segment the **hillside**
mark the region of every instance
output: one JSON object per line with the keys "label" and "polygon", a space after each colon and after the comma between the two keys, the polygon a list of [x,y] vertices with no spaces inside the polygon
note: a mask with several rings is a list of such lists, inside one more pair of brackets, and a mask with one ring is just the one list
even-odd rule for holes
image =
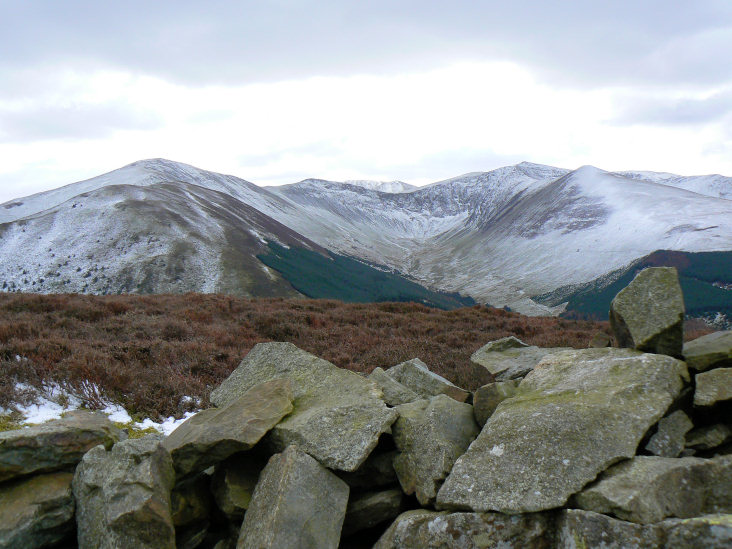
{"label": "hillside", "polygon": [[49,387],[58,384],[94,408],[104,400],[122,404],[127,411],[147,417],[181,416],[198,398],[205,408],[210,389],[222,381],[258,341],[287,341],[352,371],[369,372],[378,366],[385,368],[418,356],[435,371],[469,390],[483,383],[468,357],[488,341],[512,334],[533,345],[584,347],[598,330],[607,330],[607,323],[528,317],[498,309],[480,306],[444,311],[415,304],[394,303],[372,304],[346,304],[340,301],[272,298],[255,300],[218,295],[102,296],[7,294],[0,294],[0,409],[24,400],[24,386]]}

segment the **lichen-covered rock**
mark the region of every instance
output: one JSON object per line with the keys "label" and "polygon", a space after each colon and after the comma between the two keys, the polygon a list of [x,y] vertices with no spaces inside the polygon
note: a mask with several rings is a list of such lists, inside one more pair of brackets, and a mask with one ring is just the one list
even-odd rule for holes
{"label": "lichen-covered rock", "polygon": [[546,356],[561,351],[569,350],[569,348],[542,348],[534,346],[529,346],[513,336],[490,342],[479,349],[469,359],[474,363],[486,368],[499,381],[504,381],[523,378]]}
{"label": "lichen-covered rock", "polygon": [[211,490],[219,509],[231,518],[237,517],[240,521],[249,505],[261,472],[266,465],[267,459],[262,455],[254,453],[243,453],[234,455],[216,467],[211,484]]}
{"label": "lichen-covered rock", "polygon": [[705,371],[713,368],[722,367],[732,367],[732,330],[715,332],[701,337],[684,344],[683,349],[683,356],[689,368],[698,371]]}
{"label": "lichen-covered rock", "polygon": [[349,494],[349,487],[334,474],[323,467],[317,461],[294,446],[290,446],[283,453],[272,456],[262,473],[245,516],[237,545],[239,549],[268,547],[277,548],[325,549],[338,547]]}
{"label": "lichen-covered rock", "polygon": [[657,525],[642,525],[620,520],[602,514],[583,510],[570,509],[559,512],[556,528],[556,549],[588,549],[592,548],[613,549],[662,549],[664,540],[663,533]]}
{"label": "lichen-covered rock", "polygon": [[678,357],[682,356],[684,307],[683,296],[676,269],[672,267],[650,267],[639,272],[629,285],[616,295],[611,304],[610,315],[610,325],[619,346],[637,349],[641,351]]}
{"label": "lichen-covered rock", "polygon": [[423,506],[433,503],[440,485],[450,471],[457,458],[461,456],[479,433],[479,429],[475,421],[471,405],[459,402],[445,395],[439,395],[427,400],[421,400],[398,406],[399,417],[393,427],[393,437],[399,453],[394,460],[394,468],[404,492],[409,495],[414,494]]}
{"label": "lichen-covered rock", "polygon": [[695,378],[696,386],[694,397],[694,405],[699,406],[711,406],[732,399],[732,368],[717,368],[709,371],[697,374]]}
{"label": "lichen-covered rock", "polygon": [[452,513],[423,510],[406,511],[397,518],[376,543],[373,549],[482,549],[487,548],[516,549],[544,549],[551,547],[552,533],[551,517],[545,514],[507,515],[496,513]]}
{"label": "lichen-covered rock", "polygon": [[371,373],[368,378],[375,382],[382,390],[384,397],[384,401],[391,406],[396,406],[417,400],[421,398],[419,395],[404,385],[398,382],[381,368],[377,367]]}
{"label": "lichen-covered rock", "polygon": [[654,524],[641,525],[616,519],[600,514],[588,511],[570,509],[561,512],[557,524],[556,545],[557,549],[583,549],[588,548],[617,549],[726,549],[732,546],[732,515],[726,514],[709,515],[687,519],[670,519]]}
{"label": "lichen-covered rock", "polygon": [[182,424],[165,439],[164,446],[170,451],[178,476],[184,476],[201,471],[223,460],[237,452],[249,450],[271,429],[285,416],[291,412],[293,396],[291,382],[287,379],[274,379],[252,387],[241,396],[229,402],[224,407],[204,410],[193,416]]}
{"label": "lichen-covered rock", "polygon": [[688,375],[685,363],[667,356],[641,353],[633,350],[608,348],[570,351],[549,355],[523,380],[516,395],[502,402],[466,453],[459,458],[438,494],[437,507],[445,509],[469,509],[480,512],[493,510],[510,513],[526,513],[559,507],[614,462],[634,456],[637,446],[650,427],[660,419],[681,390]]}
{"label": "lichen-covered rock", "polygon": [[353,495],[349,500],[342,530],[342,538],[396,518],[403,511],[405,496],[399,488],[375,492],[367,492]]}
{"label": "lichen-covered rock", "polygon": [[724,424],[714,424],[714,425],[697,428],[686,434],[686,447],[702,451],[717,448],[723,444],[732,437],[732,429],[728,426]]}
{"label": "lichen-covered rock", "polygon": [[657,431],[651,437],[646,447],[647,451],[655,455],[663,457],[677,457],[681,454],[685,447],[686,439],[686,434],[693,428],[693,424],[689,418],[683,410],[678,410],[659,420]]}
{"label": "lichen-covered rock", "polygon": [[0,486],[0,549],[31,549],[54,546],[72,534],[75,528],[74,517],[74,501],[71,487],[73,473],[57,472],[26,478],[12,480]]}
{"label": "lichen-covered rock", "polygon": [[480,427],[484,426],[487,420],[493,413],[497,407],[502,401],[515,395],[520,381],[518,380],[508,380],[510,381],[496,382],[485,385],[476,390],[473,397],[473,407],[475,419]]}
{"label": "lichen-covered rock", "polygon": [[722,460],[709,460],[690,457],[676,459],[651,456],[637,456],[632,459],[612,466],[594,482],[573,498],[576,506],[583,509],[613,515],[623,520],[639,523],[656,523],[668,517],[689,518],[708,513],[732,512],[732,485],[726,486],[726,497],[719,487],[721,479],[732,478],[732,459]]}
{"label": "lichen-covered rock", "polygon": [[172,460],[169,453],[161,443],[161,437],[151,435],[144,438],[124,441],[113,446],[109,452],[102,446],[96,446],[86,453],[76,470],[73,482],[73,490],[77,505],[76,515],[79,547],[92,547],[100,549],[116,549],[120,547],[134,547],[138,549],[175,549],[175,533],[172,518],[170,494],[174,484],[175,476]]}
{"label": "lichen-covered rock", "polygon": [[381,434],[389,430],[397,415],[396,411],[387,407],[382,398],[382,392],[375,383],[353,372],[342,369],[289,343],[262,343],[255,346],[247,355],[236,370],[211,394],[211,402],[222,408],[258,384],[278,378],[288,378],[293,384],[294,410],[275,426],[265,439],[274,450],[282,450],[290,444],[296,444],[329,468],[351,471],[357,469],[375,447]]}
{"label": "lichen-covered rock", "polygon": [[389,376],[418,394],[420,398],[429,398],[440,394],[444,394],[460,402],[464,402],[470,397],[470,393],[452,383],[443,377],[429,370],[428,366],[418,358],[414,358],[389,368],[386,372]]}
{"label": "lichen-covered rock", "polygon": [[78,410],[70,413],[63,418],[32,427],[16,430],[0,432],[0,482],[22,475],[66,469],[72,469],[89,449],[101,444],[108,448],[122,437],[123,433],[104,414]]}

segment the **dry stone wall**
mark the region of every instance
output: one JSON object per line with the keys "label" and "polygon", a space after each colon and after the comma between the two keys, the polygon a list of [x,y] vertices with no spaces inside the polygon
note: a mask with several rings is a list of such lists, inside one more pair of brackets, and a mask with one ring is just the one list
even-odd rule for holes
{"label": "dry stone wall", "polygon": [[341,369],[288,343],[259,343],[211,396],[217,407],[199,412],[170,435],[130,440],[102,415],[84,411],[39,427],[0,433],[0,548],[67,548],[174,547],[183,549],[284,548],[606,548],[732,548],[732,333],[718,333],[683,345],[679,321],[684,306],[673,270],[642,271],[612,304],[614,336],[623,348],[539,349],[512,338],[491,342],[474,354],[475,365],[492,381],[472,394],[435,374],[417,358],[365,377]]}

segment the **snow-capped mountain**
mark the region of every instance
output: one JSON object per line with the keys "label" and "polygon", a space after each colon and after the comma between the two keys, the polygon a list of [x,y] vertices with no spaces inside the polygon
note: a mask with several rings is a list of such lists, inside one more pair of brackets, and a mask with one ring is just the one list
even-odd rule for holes
{"label": "snow-capped mountain", "polygon": [[343,183],[358,186],[371,190],[387,193],[400,193],[411,192],[418,189],[419,187],[400,181],[383,181],[361,180],[347,180]]}
{"label": "snow-capped mountain", "polygon": [[[560,310],[535,303],[529,298],[567,285],[587,282],[659,249],[691,251],[732,250],[732,201],[724,199],[730,179],[717,176],[686,178],[649,172],[609,173],[589,166],[573,171],[525,162],[486,172],[472,173],[417,188],[398,182],[338,182],[310,179],[286,186],[262,188],[237,177],[210,172],[175,162],[159,159],[138,162],[98,177],[0,205],[0,277],[30,292],[23,280],[48,280],[51,271],[57,280],[75,280],[70,271],[86,274],[91,265],[80,257],[105,258],[105,264],[123,263],[132,282],[122,288],[130,292],[158,267],[145,258],[166,257],[164,268],[169,268],[176,246],[190,245],[183,257],[196,258],[188,290],[229,292],[236,281],[222,283],[223,255],[244,238],[247,261],[255,261],[266,240],[308,249],[327,249],[400,271],[432,288],[460,293],[497,306],[507,305],[527,314],[546,314]],[[97,291],[101,288],[67,283],[43,291]],[[257,265],[258,271],[274,280],[278,275]],[[167,292],[180,287],[167,285]]]}

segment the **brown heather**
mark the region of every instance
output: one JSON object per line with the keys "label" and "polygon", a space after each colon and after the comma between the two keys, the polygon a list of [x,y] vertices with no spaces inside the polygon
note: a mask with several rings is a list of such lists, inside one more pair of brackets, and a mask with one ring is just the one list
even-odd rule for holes
{"label": "brown heather", "polygon": [[[609,330],[607,322],[574,321],[548,317],[528,317],[498,309],[476,306],[447,312],[409,303],[349,304],[331,300],[284,299],[254,299],[198,294],[145,296],[133,295],[105,296],[12,294],[0,294],[0,407],[29,398],[15,387],[18,381],[37,387],[54,381],[81,398],[93,409],[105,399],[120,403],[133,414],[155,418],[181,414],[194,406],[183,401],[185,395],[201,398],[202,407],[208,406],[208,393],[227,376],[258,341],[288,341],[343,368],[367,373],[378,366],[385,368],[418,356],[439,374],[470,390],[478,385],[468,359],[473,352],[490,340],[513,335],[533,345],[586,347],[595,332]],[[698,326],[695,335],[709,332]]]}

